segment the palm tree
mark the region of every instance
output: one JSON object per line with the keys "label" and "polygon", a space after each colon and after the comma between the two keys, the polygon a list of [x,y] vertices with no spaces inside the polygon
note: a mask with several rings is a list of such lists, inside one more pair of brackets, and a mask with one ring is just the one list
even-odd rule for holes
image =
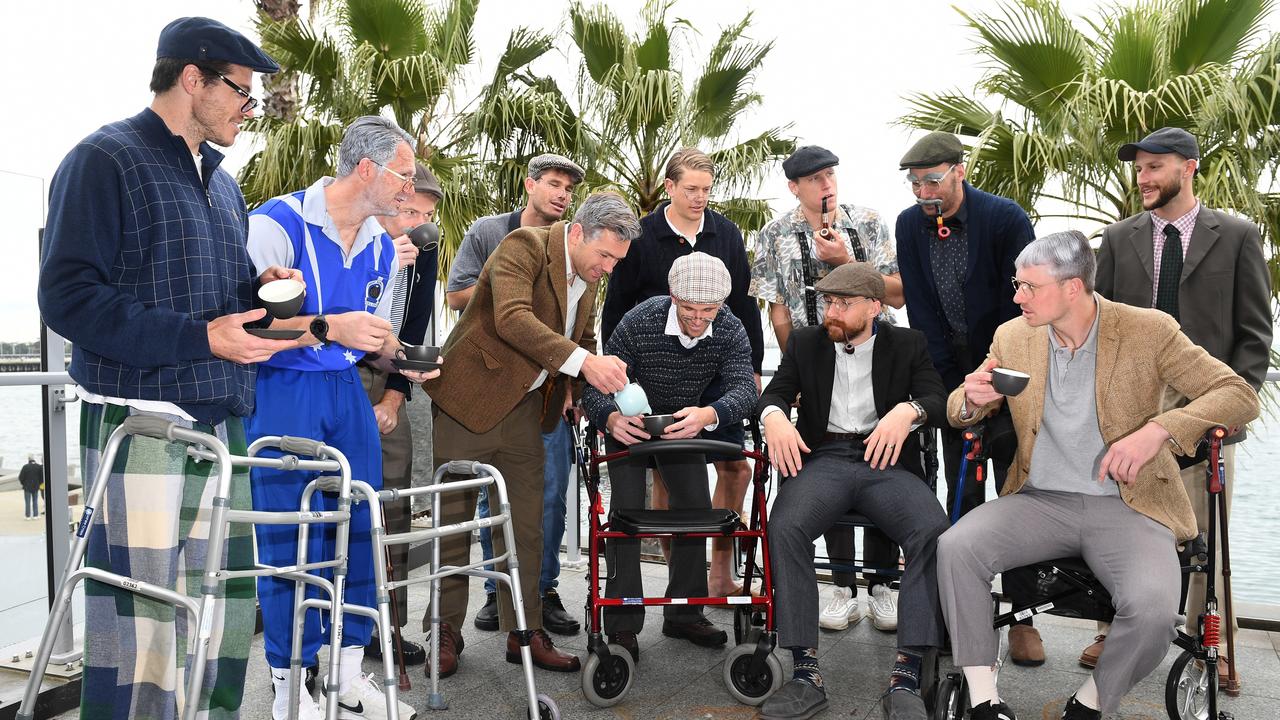
{"label": "palm tree", "polygon": [[1053,0],[1025,0],[1003,4],[995,13],[970,15],[958,10],[979,37],[975,50],[987,60],[987,72],[976,89],[984,98],[958,91],[909,95],[910,112],[899,121],[914,128],[951,131],[970,139],[968,169],[977,186],[1010,197],[1039,217],[1068,217],[1105,225],[1142,210],[1131,167],[1116,158],[1116,148],[1162,126],[1184,127],[1199,139],[1202,155],[1196,195],[1207,205],[1234,211],[1258,223],[1271,249],[1272,288],[1280,289],[1280,197],[1274,184],[1280,149],[1280,37],[1263,35],[1263,23],[1274,7],[1274,0],[1139,0],[1131,6],[1104,9],[1097,18],[1073,20]]}
{"label": "palm tree", "polygon": [[[264,48],[284,67],[297,72],[300,83],[300,102],[293,117],[262,116],[251,121],[247,129],[263,134],[262,150],[252,156],[241,172],[241,185],[250,206],[305,186],[321,176],[335,172],[337,148],[345,127],[358,116],[388,113],[418,141],[418,157],[437,175],[446,194],[439,211],[443,233],[440,251],[441,274],[446,271],[467,226],[476,218],[500,208],[487,184],[488,178],[469,145],[468,116],[457,104],[456,91],[476,58],[472,32],[479,0],[448,0],[431,8],[422,0],[333,0],[313,9],[313,22],[305,22],[294,15],[278,20],[262,13],[257,24]],[[516,72],[552,45],[549,36],[520,28],[513,32],[498,65]],[[485,102],[483,94],[471,104]]]}
{"label": "palm tree", "polygon": [[489,156],[506,159],[498,164],[495,184],[515,203],[519,197],[518,184],[527,156],[550,149],[581,159],[587,175],[582,191],[608,186],[623,193],[642,214],[654,210],[662,200],[665,163],[682,146],[701,146],[717,165],[715,206],[748,233],[760,229],[771,217],[766,200],[751,197],[769,166],[794,151],[794,140],[784,136],[787,127],[771,128],[743,141],[737,138],[740,121],[763,102],[752,89],[754,75],[772,48],[772,43],[755,43],[746,36],[752,14],[723,29],[689,83],[682,58],[695,31],[685,20],[669,20],[670,2],[654,1],[643,9],[641,33],[631,35],[605,3],[587,7],[575,2],[569,9],[570,35],[581,57],[572,102],[552,79],[524,71],[507,74],[505,86],[495,87],[471,124]]}

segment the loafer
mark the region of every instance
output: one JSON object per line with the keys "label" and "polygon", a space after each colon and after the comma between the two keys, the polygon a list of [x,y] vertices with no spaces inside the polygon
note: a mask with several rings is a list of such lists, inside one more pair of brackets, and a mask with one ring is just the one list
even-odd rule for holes
{"label": "loafer", "polygon": [[759,720],[807,720],[828,707],[828,702],[825,692],[802,680],[793,679],[784,684],[780,689],[766,700],[761,707]]}
{"label": "loafer", "polygon": [[721,647],[727,642],[727,633],[717,627],[710,621],[703,616],[692,622],[676,622],[668,620],[663,620],[662,633],[666,636],[676,638],[686,639],[695,644],[704,647]]}
{"label": "loafer", "polygon": [[[534,665],[543,669],[556,672],[576,672],[580,670],[580,660],[577,656],[558,650],[545,630],[539,629],[532,632],[530,648]],[[516,631],[508,632],[506,648],[506,661],[515,664],[521,663],[520,645],[518,641]]]}
{"label": "loafer", "polygon": [[[439,655],[440,662],[439,677],[446,678],[452,675],[457,671],[459,654],[463,651],[465,644],[461,633],[456,631],[446,622],[440,622],[441,631]],[[430,677],[430,665],[424,658],[425,673],[428,678]]]}
{"label": "loafer", "polygon": [[1078,702],[1074,693],[1068,700],[1061,716],[1062,720],[1101,720],[1101,713],[1099,710],[1091,709]]}
{"label": "loafer", "polygon": [[631,655],[634,662],[638,664],[640,652],[638,642],[637,633],[632,631],[624,631],[608,634],[608,642],[625,648]]}
{"label": "loafer", "polygon": [[[400,643],[405,666],[415,666],[425,663],[426,655],[424,646],[401,637]],[[375,630],[365,650],[365,657],[374,660],[382,660],[382,648],[380,638]],[[398,654],[395,639],[392,638],[392,655],[395,660]]]}
{"label": "loafer", "polygon": [[1091,669],[1095,668],[1100,657],[1105,647],[1105,643],[1106,635],[1099,635],[1095,636],[1095,641],[1083,650],[1078,661],[1079,665],[1085,668]]}
{"label": "loafer", "polygon": [[489,631],[497,631],[499,628],[497,593],[488,593],[485,604],[480,609],[477,613],[474,619],[474,625],[477,629]]}
{"label": "loafer", "polygon": [[890,690],[881,696],[880,704],[885,720],[928,720],[928,713],[923,699],[918,693],[904,689]]}
{"label": "loafer", "polygon": [[1002,702],[998,703],[993,706],[990,701],[987,701],[970,709],[969,720],[1016,720],[1016,716],[1008,705]]}
{"label": "loafer", "polygon": [[563,635],[576,635],[580,630],[580,623],[566,611],[557,591],[550,588],[542,597],[542,609],[543,627],[552,632]]}
{"label": "loafer", "polygon": [[1031,667],[1043,665],[1045,661],[1045,654],[1042,640],[1037,629],[1028,625],[1013,625],[1009,631],[1010,657],[1013,663],[1020,666]]}

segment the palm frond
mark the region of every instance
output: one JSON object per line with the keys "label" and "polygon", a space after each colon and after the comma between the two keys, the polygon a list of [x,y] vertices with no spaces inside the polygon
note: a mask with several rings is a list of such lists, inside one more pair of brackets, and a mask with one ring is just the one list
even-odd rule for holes
{"label": "palm frond", "polygon": [[615,15],[603,3],[586,9],[576,1],[569,9],[573,40],[583,57],[586,69],[593,81],[599,85],[606,86],[605,77],[617,67],[625,63],[628,41],[625,29]]}
{"label": "palm frond", "polygon": [[351,45],[370,44],[383,58],[397,59],[419,54],[430,49],[425,31],[426,10],[422,0],[348,0],[338,9],[337,18]]}
{"label": "palm frond", "polygon": [[1274,8],[1274,0],[1174,0],[1169,27],[1169,61],[1175,73],[1193,73],[1207,64],[1228,65],[1241,59],[1247,52],[1251,43],[1264,28],[1264,21]]}

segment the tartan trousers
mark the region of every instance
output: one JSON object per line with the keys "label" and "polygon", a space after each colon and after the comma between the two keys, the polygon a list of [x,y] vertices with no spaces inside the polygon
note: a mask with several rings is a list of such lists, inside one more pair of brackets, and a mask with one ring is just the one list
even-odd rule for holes
{"label": "tartan trousers", "polygon": [[[92,520],[85,564],[199,597],[209,529],[208,521],[216,486],[215,464],[190,460],[183,445],[134,435],[120,445],[103,504]],[[168,720],[182,715],[189,666],[187,613],[173,606],[91,580],[85,580],[85,645],[80,718],[84,720],[136,718]],[[252,578],[226,581],[218,598],[199,706],[200,718],[238,718],[241,704],[249,650],[255,622],[255,590]],[[82,475],[87,485],[95,480],[109,435],[135,410],[120,406],[85,403],[81,412]],[[235,522],[229,528],[224,567],[239,569],[253,567],[252,527]],[[216,427],[164,415],[184,426],[219,437],[234,455],[245,455],[246,445],[241,419],[232,416]],[[248,471],[240,467],[232,475],[231,508],[251,510]]]}

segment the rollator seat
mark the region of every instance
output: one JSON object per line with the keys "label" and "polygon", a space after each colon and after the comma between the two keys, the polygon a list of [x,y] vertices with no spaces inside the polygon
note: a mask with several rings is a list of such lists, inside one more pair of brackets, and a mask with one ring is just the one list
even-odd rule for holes
{"label": "rollator seat", "polygon": [[677,509],[667,510],[633,509],[611,511],[609,515],[610,529],[632,535],[641,534],[680,532],[701,533],[718,533],[727,535],[735,531],[740,523],[740,515],[731,509]]}

